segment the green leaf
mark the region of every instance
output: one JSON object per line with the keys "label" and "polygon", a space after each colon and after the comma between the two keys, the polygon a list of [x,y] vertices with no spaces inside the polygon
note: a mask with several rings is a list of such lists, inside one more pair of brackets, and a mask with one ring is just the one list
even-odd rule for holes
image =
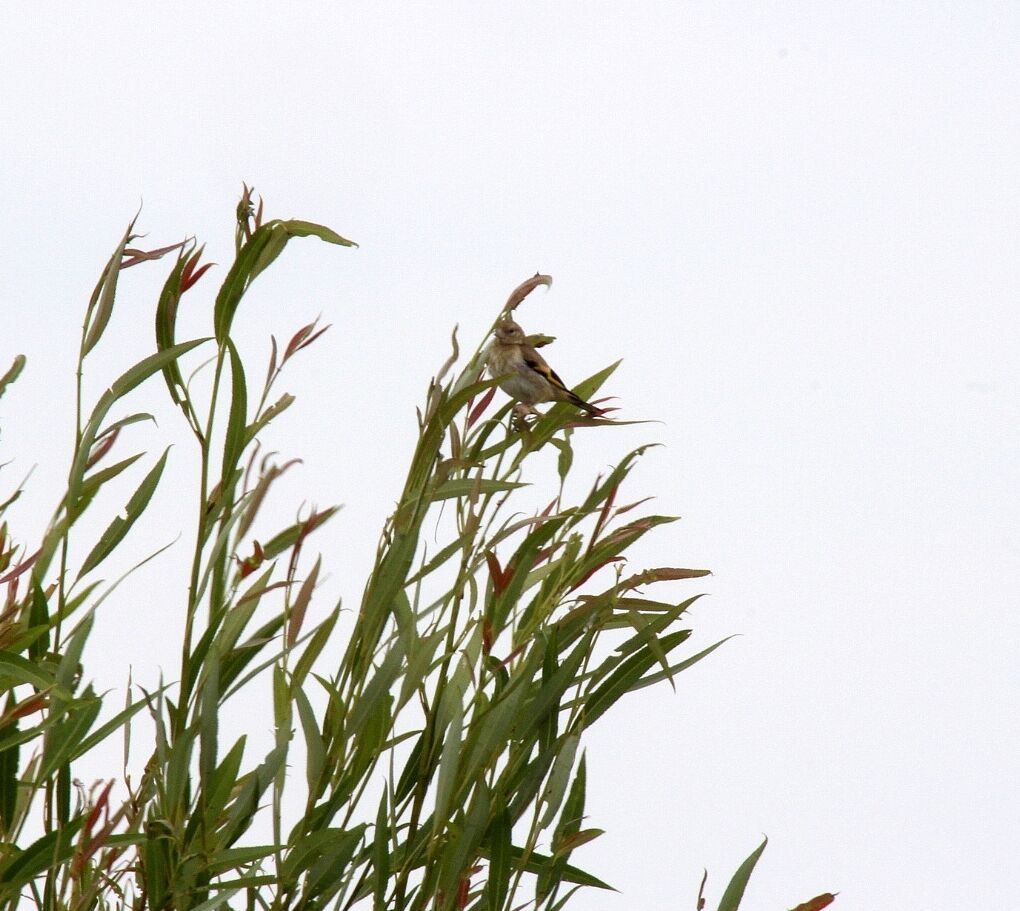
{"label": "green leaf", "polygon": [[78,575],[79,579],[93,569],[107,557],[125,537],[146,508],[161,478],[169,451],[168,447],[128,501],[124,515],[115,517],[95,546],[84,561]]}
{"label": "green leaf", "polygon": [[97,718],[103,701],[94,695],[73,702],[68,705],[64,720],[50,727],[46,734],[43,750],[43,755],[37,775],[37,780],[43,782],[74,756],[82,754],[82,744]]}
{"label": "green leaf", "polygon": [[133,703],[129,703],[126,708],[82,739],[68,757],[72,761],[84,755],[90,750],[126,724],[131,718],[148,705],[147,700],[139,700]]}
{"label": "green leaf", "polygon": [[630,693],[656,683],[664,679],[670,678],[694,665],[733,637],[731,636],[719,641],[691,657],[670,666],[667,671],[662,671],[641,678],[639,682],[631,687]]}
{"label": "green leaf", "polygon": [[444,696],[453,696],[448,702],[451,717],[447,726],[440,760],[434,814],[434,830],[437,835],[448,825],[447,811],[451,797],[455,789],[458,767],[461,756],[461,749],[463,730],[463,705],[455,687],[450,686]]}
{"label": "green leaf", "polygon": [[563,441],[553,438],[549,441],[559,450],[559,454],[557,462],[557,470],[562,483],[568,475],[573,463],[573,449],[570,443],[570,430],[566,429]]}
{"label": "green leaf", "polygon": [[209,872],[219,874],[231,869],[243,866],[262,859],[273,854],[278,847],[275,845],[261,845],[252,847],[230,848],[217,852],[209,857]]}
{"label": "green leaf", "polygon": [[433,502],[445,499],[461,497],[469,497],[479,494],[490,494],[514,490],[529,486],[527,483],[504,481],[478,478],[451,479],[439,486],[431,498]]}
{"label": "green leaf", "polygon": [[87,639],[90,634],[94,620],[94,609],[84,616],[72,633],[64,653],[58,665],[55,680],[57,686],[69,692],[73,691],[75,681],[79,674],[81,666],[81,656]]}
{"label": "green leaf", "polygon": [[83,815],[75,818],[66,825],[44,835],[24,850],[11,852],[5,861],[0,864],[0,897],[12,902],[11,907],[16,906],[21,888],[40,875],[51,869],[59,869],[71,856],[73,849],[72,841],[85,819]]}
{"label": "green leaf", "polygon": [[239,785],[238,795],[228,810],[228,818],[222,830],[224,843],[230,845],[247,830],[259,807],[259,800],[284,765],[287,753],[286,745],[280,745],[273,749],[257,769],[243,778]]}
{"label": "green leaf", "polygon": [[512,820],[508,811],[504,806],[495,816],[489,828],[487,843],[489,854],[489,866],[485,894],[488,911],[502,911],[508,894],[512,875],[511,857],[512,845]]}
{"label": "green leaf", "polygon": [[217,340],[221,343],[228,337],[233,318],[243,296],[253,280],[273,262],[282,251],[291,237],[315,236],[328,242],[346,246],[353,246],[352,242],[346,240],[326,227],[303,221],[275,221],[265,223],[255,230],[250,238],[239,251],[237,257],[228,272],[217,296],[214,308],[214,323]]}
{"label": "green leaf", "polygon": [[245,444],[247,413],[247,397],[245,371],[239,354],[233,342],[228,338],[223,341],[230,358],[231,370],[231,401],[225,437],[221,478],[226,479],[231,476],[242,454]]}
{"label": "green leaf", "polygon": [[154,374],[189,351],[209,340],[208,338],[200,338],[174,346],[149,356],[136,364],[119,377],[99,399],[83,431],[78,451],[69,473],[67,500],[69,508],[73,510],[77,507],[86,466],[91,450],[105,418],[113,404]]}
{"label": "green leaf", "polygon": [[244,439],[244,446],[251,442],[264,427],[293,404],[295,397],[289,393],[285,393],[272,405],[268,406],[245,430]]}
{"label": "green leaf", "polygon": [[[177,313],[181,294],[180,287],[184,270],[188,262],[192,260],[196,261],[201,256],[202,248],[195,250],[182,250],[162,289],[157,303],[155,321],[155,331],[157,350],[162,351],[173,347],[175,338]],[[175,404],[182,404],[181,394],[185,386],[178,364],[175,360],[163,367],[163,375],[171,397]]]}
{"label": "green leaf", "polygon": [[327,828],[304,835],[297,844],[291,847],[284,860],[283,871],[286,881],[296,882],[301,875],[306,873],[302,899],[302,904],[329,892],[346,872],[345,868],[362,840],[366,826],[360,825],[351,830]]}
{"label": "green leaf", "polygon": [[492,805],[491,795],[485,781],[480,779],[475,785],[470,804],[463,818],[463,823],[455,827],[456,834],[452,844],[442,854],[439,886],[447,895],[452,896],[471,861],[478,856],[478,849],[488,827]]}
{"label": "green leaf", "polygon": [[309,672],[328,641],[334,629],[340,613],[339,604],[316,628],[309,641],[295,665],[291,678],[291,685],[295,687],[301,687]]}
{"label": "green leaf", "polygon": [[[0,651],[0,691],[22,684],[29,684],[40,690],[44,690],[54,684],[54,678],[37,663],[7,651]],[[9,678],[9,682],[2,679]]]}
{"label": "green leaf", "polygon": [[469,742],[470,750],[464,764],[461,779],[465,782],[473,781],[477,773],[488,765],[494,755],[498,755],[509,741],[511,732],[519,721],[519,711],[527,691],[524,681],[530,678],[542,657],[537,650],[533,650],[525,664],[518,669],[516,681],[511,683],[503,692],[502,698],[490,705],[476,725],[473,718],[472,727],[477,730]]}
{"label": "green leaf", "polygon": [[118,279],[125,248],[130,239],[134,224],[133,219],[117,248],[106,264],[95,290],[87,312],[87,318],[90,324],[83,343],[80,357],[83,359],[97,344],[106,328],[112,314]]}
{"label": "green leaf", "polygon": [[356,243],[341,236],[331,229],[325,226],[305,221],[291,219],[283,223],[289,235],[298,237],[315,236],[326,242],[347,247],[358,247]]}
{"label": "green leaf", "polygon": [[717,911],[737,911],[744,894],[747,884],[752,873],[768,842],[767,836],[761,844],[741,865],[731,879],[720,901]]}
{"label": "green leaf", "polygon": [[[625,694],[631,691],[641,678],[657,661],[655,655],[647,646],[643,646],[618,666],[602,684],[595,688],[586,698],[584,711],[580,717],[583,726],[588,727]],[[682,630],[661,637],[659,641],[662,653],[667,654],[687,639],[691,634],[691,630]]]}
{"label": "green leaf", "polygon": [[[19,784],[19,760],[20,746],[16,744],[6,749],[0,750],[0,831],[9,832],[15,831]],[[15,720],[7,728],[16,731],[19,723]]]}
{"label": "green leaf", "polygon": [[209,780],[202,787],[202,805],[207,831],[211,832],[217,828],[221,815],[229,800],[233,790],[236,785],[246,743],[246,738],[243,734],[228,752]]}
{"label": "green leaf", "polygon": [[219,882],[215,884],[219,891],[215,895],[203,902],[188,906],[189,911],[218,911],[222,909],[230,910],[229,900],[238,892],[243,885],[255,885],[272,882],[272,878],[248,877],[241,880],[233,880],[229,882]]}
{"label": "green leaf", "polygon": [[8,386],[15,382],[21,373],[27,361],[24,355],[20,354],[14,357],[12,365],[3,376],[0,376],[0,397],[2,397]]}
{"label": "green leaf", "polygon": [[349,718],[347,736],[354,739],[370,715],[376,710],[378,702],[387,694],[397,678],[404,664],[405,655],[399,639],[391,648],[377,672],[353,705]]}
{"label": "green leaf", "polygon": [[[602,889],[610,891],[616,891],[613,887],[589,873],[569,864],[562,866],[562,881],[574,884]],[[527,856],[527,860],[523,864],[523,868],[526,872],[540,875],[548,869],[555,860],[551,857],[535,851],[530,851]],[[524,849],[518,846],[511,846],[510,851],[511,862],[514,868],[521,868],[525,853]],[[479,853],[481,857],[491,857],[491,852],[484,845]]]}
{"label": "green leaf", "polygon": [[381,911],[386,907],[385,897],[389,883],[390,871],[388,793],[384,790],[380,800],[376,818],[373,841],[373,860],[374,898],[375,908]]}
{"label": "green leaf", "polygon": [[142,457],[145,453],[137,453],[103,469],[97,471],[83,479],[80,492],[78,512],[82,512],[88,505],[104,484],[116,477]]}
{"label": "green leaf", "polygon": [[199,766],[200,780],[204,790],[212,791],[217,760],[218,738],[218,717],[220,690],[220,669],[219,656],[215,648],[210,650],[205,665],[205,673],[200,692]]}
{"label": "green leaf", "polygon": [[416,639],[413,648],[409,650],[409,658],[408,663],[404,670],[401,689],[397,704],[398,710],[404,706],[415,692],[422,684],[426,676],[434,666],[436,649],[445,637],[445,630],[438,630],[433,634]]}
{"label": "green leaf", "polygon": [[317,785],[326,767],[327,757],[326,745],[318,726],[312,706],[303,690],[291,684],[291,695],[296,704],[306,746],[306,776],[309,792],[313,794],[317,793]]}
{"label": "green leaf", "polygon": [[542,800],[547,807],[540,823],[540,828],[544,829],[550,825],[558,812],[565,794],[577,749],[580,741],[580,735],[575,733],[565,735],[558,749],[546,787],[542,795]]}

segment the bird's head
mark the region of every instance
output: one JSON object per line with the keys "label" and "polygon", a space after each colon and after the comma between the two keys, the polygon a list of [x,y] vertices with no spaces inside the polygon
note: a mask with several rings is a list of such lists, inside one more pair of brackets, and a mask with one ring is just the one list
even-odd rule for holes
{"label": "bird's head", "polygon": [[515,322],[509,319],[505,319],[498,324],[494,332],[496,340],[505,344],[524,344],[526,337],[522,328]]}

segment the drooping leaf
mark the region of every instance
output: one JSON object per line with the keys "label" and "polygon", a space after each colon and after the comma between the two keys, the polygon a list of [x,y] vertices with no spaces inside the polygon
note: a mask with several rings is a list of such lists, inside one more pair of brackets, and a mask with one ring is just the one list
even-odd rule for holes
{"label": "drooping leaf", "polygon": [[536,271],[535,275],[521,283],[510,295],[506,303],[503,308],[503,312],[509,314],[536,288],[540,286],[552,287],[552,276],[541,274]]}
{"label": "drooping leaf", "polygon": [[303,221],[269,221],[257,227],[239,249],[237,257],[228,272],[217,296],[214,308],[214,323],[217,340],[221,343],[228,337],[233,318],[242,298],[252,281],[278,257],[291,237],[315,236],[327,242],[344,246],[356,246],[327,227]]}

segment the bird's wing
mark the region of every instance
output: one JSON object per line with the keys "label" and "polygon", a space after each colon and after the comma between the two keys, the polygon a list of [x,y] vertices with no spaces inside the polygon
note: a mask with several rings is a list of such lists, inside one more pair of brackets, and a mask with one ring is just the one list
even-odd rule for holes
{"label": "bird's wing", "polygon": [[520,348],[526,366],[539,374],[555,387],[562,391],[569,393],[569,389],[559,376],[552,369],[540,354],[532,347],[525,345]]}

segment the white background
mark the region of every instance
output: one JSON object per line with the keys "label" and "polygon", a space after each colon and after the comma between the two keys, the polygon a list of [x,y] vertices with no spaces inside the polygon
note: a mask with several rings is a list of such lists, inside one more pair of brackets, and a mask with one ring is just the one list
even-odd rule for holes
{"label": "white background", "polygon": [[[381,524],[398,493],[424,384],[445,356],[453,323],[472,347],[512,287],[539,268],[556,279],[521,309],[524,327],[559,337],[548,357],[570,383],[624,357],[607,391],[619,396],[623,416],[663,422],[576,438],[579,473],[589,477],[641,441],[661,441],[634,475],[631,498],[656,493],[656,509],[684,516],[643,550],[650,565],[710,566],[715,576],[675,590],[711,592],[692,614],[698,648],[733,632],[742,634],[678,681],[625,699],[589,737],[589,823],[609,831],[574,857],[624,894],[583,893],[572,906],[588,909],[692,909],[703,866],[713,907],[729,874],[767,832],[770,842],[745,899],[746,909],[785,909],[821,891],[840,891],[837,909],[1002,908],[1016,905],[1018,693],[1018,271],[1020,10],[1010,3],[685,3],[179,4],[5,4],[0,12],[0,369],[24,351],[29,369],[0,405],[3,492],[37,465],[15,517],[29,540],[53,509],[71,443],[73,363],[83,308],[100,269],[140,202],[150,247],[196,233],[218,263],[232,258],[232,214],[243,179],[267,197],[267,215],[320,220],[361,243],[354,252],[299,240],[256,286],[238,316],[238,333],[252,358],[265,358],[269,331],[285,338],[320,311],[333,328],[284,379],[300,399],[276,430],[275,445],[306,460],[288,479],[292,498],[347,504],[318,542],[331,575],[317,604],[356,604]],[[100,616],[91,667],[104,687],[173,671],[192,504],[164,489],[157,502],[167,520],[138,532],[138,549],[186,536]],[[165,268],[159,265],[126,272],[113,324],[91,367],[89,394],[151,349],[151,307]],[[160,430],[136,428],[121,454],[177,438],[170,481],[191,495],[193,467],[178,419],[154,383],[133,404],[160,410]],[[187,331],[201,332],[222,265],[185,299]]]}

